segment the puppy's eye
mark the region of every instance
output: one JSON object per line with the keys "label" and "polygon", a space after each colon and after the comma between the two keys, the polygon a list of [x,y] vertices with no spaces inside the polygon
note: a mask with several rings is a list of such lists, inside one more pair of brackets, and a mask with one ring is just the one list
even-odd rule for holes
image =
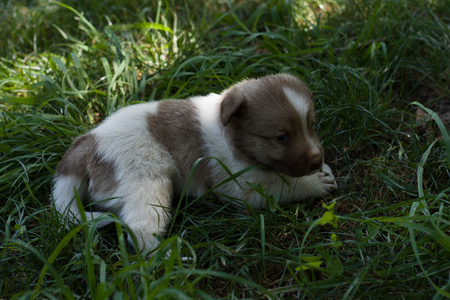
{"label": "puppy's eye", "polygon": [[283,134],[276,136],[277,141],[283,143],[288,141],[289,139],[287,135],[288,134]]}

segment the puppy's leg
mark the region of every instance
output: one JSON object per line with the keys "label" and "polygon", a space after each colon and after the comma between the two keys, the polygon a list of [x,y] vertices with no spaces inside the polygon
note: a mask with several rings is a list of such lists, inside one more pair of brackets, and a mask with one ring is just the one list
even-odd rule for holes
{"label": "puppy's leg", "polygon": [[332,173],[331,169],[327,164],[323,164],[322,170],[311,175],[302,177],[294,180],[293,183],[291,180],[291,188],[295,188],[294,192],[292,193],[291,197],[299,199],[310,197],[323,196],[328,196],[332,192],[337,189],[337,184],[335,178]]}
{"label": "puppy's leg", "polygon": [[330,167],[326,164],[323,164],[322,169],[322,170],[310,176],[314,179],[315,177],[316,187],[318,191],[320,191],[321,196],[326,196],[337,189],[337,183],[335,178]]}
{"label": "puppy's leg", "polygon": [[158,235],[163,233],[170,219],[170,213],[169,209],[171,204],[173,189],[171,180],[167,178],[158,177],[160,178],[147,178],[132,182],[126,189],[128,190],[127,196],[123,198],[123,207],[120,215],[122,220],[127,224],[137,237],[138,245],[134,245],[137,251],[143,251],[155,248],[159,244],[154,234]]}

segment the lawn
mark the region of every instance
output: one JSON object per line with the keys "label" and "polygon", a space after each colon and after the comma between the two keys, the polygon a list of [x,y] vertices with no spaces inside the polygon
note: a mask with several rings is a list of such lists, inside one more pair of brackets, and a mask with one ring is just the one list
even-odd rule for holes
{"label": "lawn", "polygon": [[[443,299],[450,296],[450,140],[448,131],[450,104],[450,6],[447,0],[398,0],[382,1],[342,0],[268,1],[84,0],[34,0],[26,1],[4,0],[0,2],[0,251],[0,299],[80,299],[214,299],[327,299],[408,298]],[[304,79],[315,95],[316,125],[328,162],[337,178],[339,189],[326,199],[315,198],[286,205],[273,204],[268,210],[239,212],[208,195],[197,199],[183,197],[174,200],[173,221],[165,236],[161,237],[160,251],[149,259],[126,246],[126,225],[112,215],[106,217],[114,220],[112,226],[99,230],[85,223],[64,226],[64,220],[53,210],[49,199],[55,167],[75,137],[87,131],[120,107],[136,103],[219,92],[241,79],[288,71]]]}

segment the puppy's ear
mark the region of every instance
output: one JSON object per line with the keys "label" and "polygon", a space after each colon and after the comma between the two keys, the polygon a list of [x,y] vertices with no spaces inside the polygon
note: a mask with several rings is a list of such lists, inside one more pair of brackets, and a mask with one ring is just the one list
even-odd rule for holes
{"label": "puppy's ear", "polygon": [[232,118],[237,116],[241,114],[246,108],[247,104],[247,100],[244,94],[237,88],[233,88],[227,92],[221,104],[220,112],[220,116],[223,126],[227,126],[231,122]]}

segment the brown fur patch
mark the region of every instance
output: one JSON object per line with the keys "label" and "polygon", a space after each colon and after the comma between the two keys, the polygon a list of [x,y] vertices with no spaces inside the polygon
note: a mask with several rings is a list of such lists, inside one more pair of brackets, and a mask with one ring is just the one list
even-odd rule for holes
{"label": "brown fur patch", "polygon": [[88,170],[90,185],[95,193],[101,193],[114,192],[117,188],[119,184],[115,177],[115,168],[113,163],[105,160],[96,152],[93,154],[90,162],[88,165]]}
{"label": "brown fur patch", "polygon": [[95,192],[113,192],[119,184],[115,178],[115,169],[113,163],[105,160],[99,155],[97,142],[94,134],[89,133],[76,138],[72,146],[66,153],[57,168],[57,175],[75,176],[79,178],[85,178]]}
{"label": "brown fur patch", "polygon": [[97,146],[94,135],[88,133],[79,137],[75,139],[70,149],[66,152],[56,170],[57,175],[70,175],[75,176],[81,178],[87,175],[87,163],[90,161],[93,151],[97,150]]}
{"label": "brown fur patch", "polygon": [[[167,100],[159,102],[157,113],[148,115],[147,119],[148,129],[151,133],[158,141],[171,155],[177,166],[179,173],[178,183],[183,186],[194,164],[198,158],[206,156],[203,147],[204,143],[198,121],[194,105],[189,100]],[[194,179],[197,185],[202,184],[207,186],[210,181],[210,173],[207,167],[207,161],[201,161],[194,174]]]}
{"label": "brown fur patch", "polygon": [[[318,138],[312,126],[314,118],[313,101],[313,95],[304,83],[292,75],[275,75],[264,77],[258,80],[251,80],[245,81],[231,88],[226,94],[221,106],[221,119],[230,134],[234,150],[240,157],[248,160],[254,164],[260,164],[288,175],[298,177],[306,175],[319,168],[323,160],[323,152]],[[302,118],[287,97],[283,88],[288,88],[301,95],[307,108],[306,122],[301,122]],[[284,135],[288,138],[284,142],[276,139]],[[307,128],[303,128],[303,123],[306,123]],[[315,147],[310,147],[312,142]]]}

